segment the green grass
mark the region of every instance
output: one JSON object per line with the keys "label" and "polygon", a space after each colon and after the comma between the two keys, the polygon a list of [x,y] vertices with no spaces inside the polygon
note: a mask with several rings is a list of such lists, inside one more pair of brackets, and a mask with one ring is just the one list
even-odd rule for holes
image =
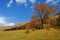
{"label": "green grass", "polygon": [[0,31],[0,40],[60,40],[60,30],[50,29],[52,30],[47,30],[43,29],[45,30],[41,30],[31,31],[31,29],[29,34],[25,34],[25,31],[27,30],[23,30],[11,31]]}

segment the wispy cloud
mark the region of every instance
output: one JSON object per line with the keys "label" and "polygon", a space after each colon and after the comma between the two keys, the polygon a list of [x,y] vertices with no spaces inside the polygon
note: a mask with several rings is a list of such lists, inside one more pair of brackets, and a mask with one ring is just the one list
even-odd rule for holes
{"label": "wispy cloud", "polygon": [[11,26],[16,24],[12,22],[13,23],[8,22],[6,17],[0,17],[0,26]]}
{"label": "wispy cloud", "polygon": [[47,0],[46,3],[53,2],[55,0]]}
{"label": "wispy cloud", "polygon": [[[29,5],[27,1],[27,0],[15,0],[17,4],[24,4],[26,8],[28,5]],[[10,7],[12,5],[13,1],[14,0],[10,0],[7,5],[7,7]],[[28,0],[28,1],[33,4],[38,0]]]}
{"label": "wispy cloud", "polygon": [[17,3],[26,3],[28,1],[26,0],[16,0]]}
{"label": "wispy cloud", "polygon": [[33,5],[36,1],[37,0],[29,0]]}
{"label": "wispy cloud", "polygon": [[27,1],[28,0],[15,0],[17,4],[24,4],[26,8],[28,6]]}
{"label": "wispy cloud", "polygon": [[55,0],[57,1],[54,1],[50,4],[53,5],[57,5],[57,4],[60,0]]}
{"label": "wispy cloud", "polygon": [[[60,0],[46,0],[48,1],[44,2],[48,4],[49,3],[52,5],[57,5],[57,4]],[[50,2],[51,2],[52,3],[50,3]]]}
{"label": "wispy cloud", "polygon": [[[27,3],[27,0],[20,0],[16,0],[17,3]],[[35,0],[28,0],[29,1],[33,4],[37,1]]]}
{"label": "wispy cloud", "polygon": [[13,0],[10,0],[8,4],[7,3],[7,7],[10,7],[13,2]]}

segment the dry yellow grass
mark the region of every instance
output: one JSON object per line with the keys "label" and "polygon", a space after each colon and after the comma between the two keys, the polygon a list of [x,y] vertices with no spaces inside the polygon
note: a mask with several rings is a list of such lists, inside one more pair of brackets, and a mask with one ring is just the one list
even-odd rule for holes
{"label": "dry yellow grass", "polygon": [[25,31],[27,30],[23,30],[11,31],[0,31],[0,40],[60,40],[60,30],[57,30],[53,29],[49,30],[43,29],[45,30],[41,30],[31,31],[31,29],[29,34],[25,34]]}

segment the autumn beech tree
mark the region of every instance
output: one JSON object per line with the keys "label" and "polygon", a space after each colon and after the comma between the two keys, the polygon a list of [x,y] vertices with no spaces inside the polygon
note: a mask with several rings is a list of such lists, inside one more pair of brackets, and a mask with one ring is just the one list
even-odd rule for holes
{"label": "autumn beech tree", "polygon": [[[48,26],[50,23],[50,21],[49,16],[55,13],[55,12],[53,9],[55,8],[51,7],[47,6],[49,5],[43,4],[38,4],[38,5],[34,7],[35,11],[35,16],[36,16],[41,19],[42,26],[43,28],[44,20],[47,25],[47,29],[50,28]],[[55,6],[54,5],[54,7],[55,7]]]}

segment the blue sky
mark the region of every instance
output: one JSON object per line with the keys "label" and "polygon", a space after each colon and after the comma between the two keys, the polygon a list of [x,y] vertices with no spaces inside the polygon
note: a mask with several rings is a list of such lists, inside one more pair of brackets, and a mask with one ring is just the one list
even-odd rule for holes
{"label": "blue sky", "polygon": [[[4,26],[13,25],[26,22],[29,21],[30,21],[32,14],[33,16],[34,11],[33,6],[34,6],[40,3],[44,3],[48,5],[58,5],[56,6],[60,5],[60,0],[0,0],[0,26]],[[60,9],[59,8],[59,10],[60,10]]]}

